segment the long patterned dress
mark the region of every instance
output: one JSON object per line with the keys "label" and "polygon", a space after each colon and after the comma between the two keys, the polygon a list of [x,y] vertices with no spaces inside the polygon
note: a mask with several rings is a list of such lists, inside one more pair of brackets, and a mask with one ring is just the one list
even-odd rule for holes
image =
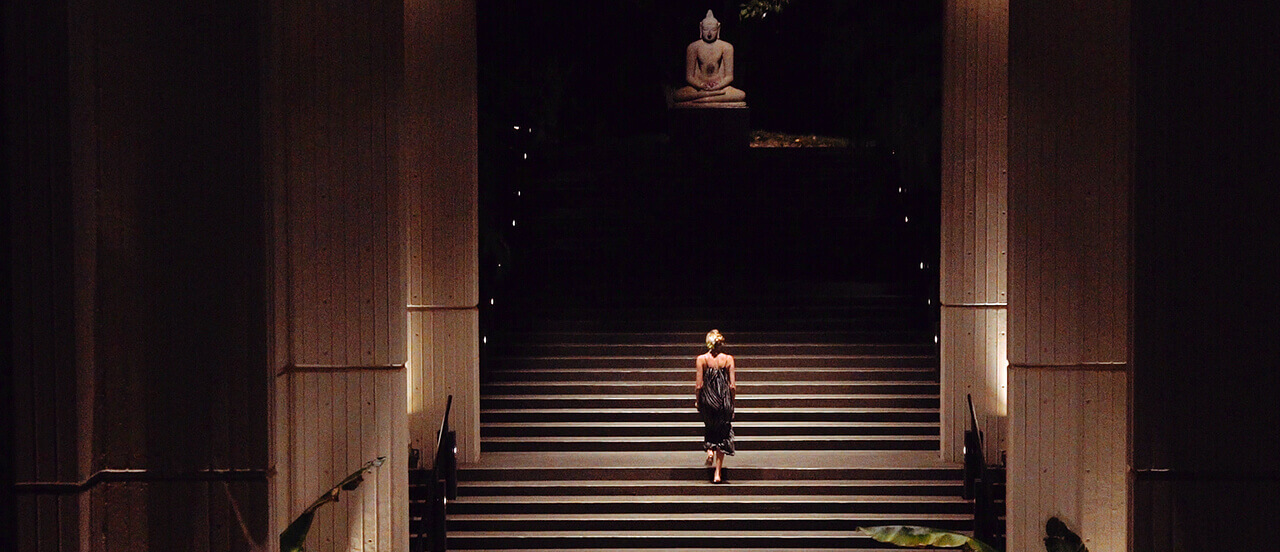
{"label": "long patterned dress", "polygon": [[698,394],[698,410],[705,425],[704,450],[723,452],[727,455],[734,455],[734,435],[732,425],[734,414],[734,394],[730,386],[728,369],[715,367],[707,365],[703,369],[703,385]]}

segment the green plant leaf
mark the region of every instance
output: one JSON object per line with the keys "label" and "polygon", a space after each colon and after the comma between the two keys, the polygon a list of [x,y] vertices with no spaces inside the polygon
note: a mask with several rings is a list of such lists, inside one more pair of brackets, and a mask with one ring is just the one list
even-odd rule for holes
{"label": "green plant leaf", "polygon": [[281,533],[279,539],[281,552],[301,552],[305,550],[304,543],[314,518],[315,511],[325,504],[338,501],[338,495],[342,490],[353,491],[360,485],[365,474],[382,465],[386,460],[386,456],[381,456],[366,463],[321,495]]}
{"label": "green plant leaf", "polygon": [[1055,517],[1051,517],[1046,523],[1046,536],[1044,540],[1047,552],[1088,552],[1080,537],[1066,527],[1062,521]]}
{"label": "green plant leaf", "polygon": [[878,541],[894,544],[905,547],[920,547],[929,546],[949,548],[956,548],[963,547],[974,552],[999,552],[985,543],[963,534],[944,531],[928,527],[895,525],[890,526],[859,527],[858,530]]}
{"label": "green plant leaf", "polygon": [[314,511],[309,511],[303,513],[288,526],[280,535],[280,548],[281,552],[304,552],[303,544],[308,533],[314,517]]}
{"label": "green plant leaf", "polygon": [[758,18],[762,19],[771,13],[777,14],[782,12],[783,10],[792,0],[749,0],[741,5],[739,16],[740,20],[744,20]]}

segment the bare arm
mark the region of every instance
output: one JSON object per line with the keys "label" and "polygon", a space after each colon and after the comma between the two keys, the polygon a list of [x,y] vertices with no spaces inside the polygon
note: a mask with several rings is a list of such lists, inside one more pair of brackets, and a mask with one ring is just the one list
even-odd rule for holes
{"label": "bare arm", "polygon": [[729,360],[728,367],[729,376],[730,388],[736,391],[736,369],[734,360],[732,356],[729,356]]}
{"label": "bare arm", "polygon": [[695,379],[695,408],[699,408],[698,400],[698,396],[703,383],[702,373],[705,362],[704,357],[700,356],[696,359],[695,366],[696,370]]}
{"label": "bare arm", "polygon": [[696,373],[695,374],[695,392],[699,391],[703,385],[702,371],[705,364],[705,359],[700,355],[695,362]]}

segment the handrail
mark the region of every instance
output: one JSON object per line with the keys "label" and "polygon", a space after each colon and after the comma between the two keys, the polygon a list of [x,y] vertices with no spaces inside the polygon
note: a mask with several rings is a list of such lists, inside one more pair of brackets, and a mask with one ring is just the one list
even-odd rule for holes
{"label": "handrail", "polygon": [[983,438],[982,432],[980,431],[975,408],[974,408],[971,394],[967,394],[966,396],[970,418],[970,429],[976,433],[979,443],[982,444]]}
{"label": "handrail", "polygon": [[446,406],[437,435],[436,451],[433,463],[433,481],[439,474],[440,463],[443,447],[445,443],[449,425],[448,425],[452,401],[453,398],[451,394],[447,396]]}
{"label": "handrail", "polygon": [[966,476],[966,497],[974,500],[975,539],[989,541],[992,536],[995,516],[991,477],[985,457],[985,442],[983,433],[980,429],[971,395],[966,395],[970,420],[970,429],[966,432],[964,461]]}
{"label": "handrail", "polygon": [[446,508],[448,500],[457,497],[457,485],[456,438],[454,432],[449,430],[449,419],[453,396],[448,394],[445,409],[437,436],[436,449],[428,483],[429,506],[426,518],[426,538],[419,539],[415,551],[444,552],[447,548]]}

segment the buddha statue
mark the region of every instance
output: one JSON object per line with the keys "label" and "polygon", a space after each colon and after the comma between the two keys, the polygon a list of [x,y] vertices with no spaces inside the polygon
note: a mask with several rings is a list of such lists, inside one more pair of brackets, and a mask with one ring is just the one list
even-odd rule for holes
{"label": "buddha statue", "polygon": [[732,45],[719,39],[721,24],[708,9],[705,19],[699,23],[700,39],[690,44],[686,50],[686,80],[689,85],[673,91],[671,98],[673,107],[684,108],[715,108],[746,107],[745,92],[730,85],[734,78],[734,50]]}

